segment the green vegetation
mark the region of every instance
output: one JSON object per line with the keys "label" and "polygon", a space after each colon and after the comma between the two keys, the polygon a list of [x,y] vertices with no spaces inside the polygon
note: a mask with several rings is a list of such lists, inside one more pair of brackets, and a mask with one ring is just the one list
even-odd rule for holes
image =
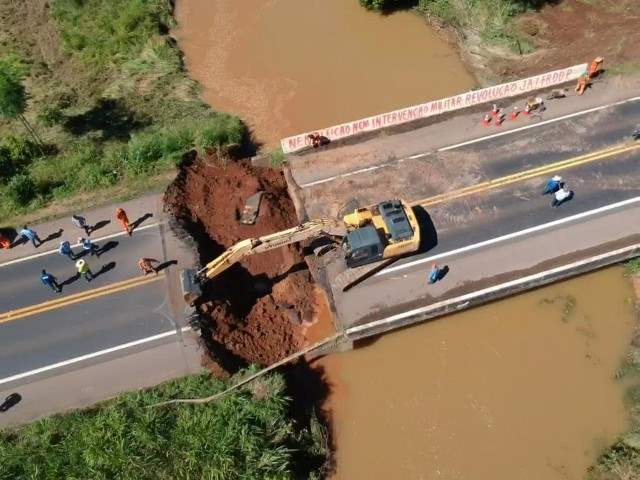
{"label": "green vegetation", "polygon": [[78,197],[112,196],[109,192],[132,194],[153,184],[159,185],[185,153],[194,148],[203,153],[209,150],[224,151],[240,145],[248,133],[239,118],[213,111],[198,98],[198,87],[185,74],[180,53],[167,34],[173,20],[170,0],[54,0],[49,10],[44,2],[28,7],[29,2],[0,2],[0,46],[0,202],[0,218],[14,217],[66,199],[73,202]]}
{"label": "green vegetation", "polygon": [[640,258],[634,258],[625,263],[625,273],[628,275],[639,275],[640,273]]}
{"label": "green vegetation", "polygon": [[92,479],[150,480],[163,479],[272,479],[319,478],[327,455],[325,432],[316,420],[312,419],[311,424],[303,429],[288,417],[290,403],[284,394],[284,381],[281,375],[275,374],[254,381],[244,390],[239,390],[216,402],[200,405],[182,405],[166,407],[148,407],[155,403],[175,397],[202,397],[223,390],[229,383],[213,379],[207,375],[194,376],[165,384],[150,390],[126,394],[93,408],[51,417],[17,429],[0,432],[1,480]]}
{"label": "green vegetation", "polygon": [[505,46],[520,53],[527,53],[533,50],[532,45],[519,34],[512,24],[512,19],[517,15],[524,12],[528,9],[539,8],[544,4],[546,0],[381,0],[360,0],[361,5],[369,9],[388,11],[412,7],[425,16],[434,17],[447,24],[466,32],[478,33],[482,41],[488,44]]}

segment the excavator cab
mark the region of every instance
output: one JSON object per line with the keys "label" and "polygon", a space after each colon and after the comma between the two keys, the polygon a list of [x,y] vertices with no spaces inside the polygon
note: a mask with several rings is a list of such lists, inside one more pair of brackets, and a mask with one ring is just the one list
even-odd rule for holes
{"label": "excavator cab", "polygon": [[380,238],[377,230],[372,224],[352,231],[344,237],[342,245],[345,253],[345,260],[348,267],[352,268],[383,259],[384,245]]}
{"label": "excavator cab", "polygon": [[401,200],[389,200],[367,208],[358,209],[352,214],[345,216],[344,221],[348,228],[348,232],[343,241],[346,263],[349,268],[357,267],[383,259],[398,256],[416,251],[419,245],[420,235],[418,224],[411,207]]}

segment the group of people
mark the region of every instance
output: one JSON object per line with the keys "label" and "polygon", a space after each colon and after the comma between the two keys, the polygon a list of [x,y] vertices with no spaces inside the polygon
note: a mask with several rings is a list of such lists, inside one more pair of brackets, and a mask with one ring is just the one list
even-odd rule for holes
{"label": "group of people", "polygon": [[[103,250],[100,246],[93,242],[90,238],[91,233],[96,229],[96,225],[90,225],[84,217],[74,214],[71,218],[72,224],[84,234],[77,239],[77,245],[81,248],[81,252],[76,252],[70,242],[65,239],[61,241],[57,250],[59,254],[68,258],[73,261],[78,275],[84,278],[87,282],[91,282],[96,276],[85,258],[80,258],[87,255],[99,257]],[[36,248],[45,243],[34,229],[25,225],[18,233],[18,237],[32,244]],[[62,293],[62,287],[55,275],[42,268],[40,277],[43,284],[58,293]],[[153,264],[158,263],[157,259],[142,257],[138,263],[138,268],[146,275],[150,273],[158,274],[159,268]],[[133,232],[133,228],[124,209],[118,208],[115,212],[115,218],[120,224],[124,232],[131,236]],[[4,248],[11,248],[11,244]]]}
{"label": "group of people", "polygon": [[558,207],[563,203],[573,198],[574,192],[568,188],[560,175],[555,175],[547,181],[543,190],[543,195],[550,194],[554,195],[551,204],[552,207]]}

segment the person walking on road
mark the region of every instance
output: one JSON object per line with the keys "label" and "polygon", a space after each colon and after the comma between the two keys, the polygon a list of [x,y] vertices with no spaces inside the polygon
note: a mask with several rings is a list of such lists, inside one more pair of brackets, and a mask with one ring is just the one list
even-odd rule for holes
{"label": "person walking on road", "polygon": [[78,242],[82,247],[84,252],[89,253],[91,256],[96,255],[98,258],[100,255],[99,250],[100,250],[99,246],[95,244],[88,238],[79,237]]}
{"label": "person walking on road", "polygon": [[561,188],[554,193],[554,198],[551,204],[552,207],[558,207],[563,203],[572,199],[574,194],[574,192],[570,190],[564,184]]}
{"label": "person walking on road", "polygon": [[19,233],[19,235],[27,240],[30,240],[35,248],[37,248],[43,243],[37,234],[33,229],[27,227],[25,224],[22,229]]}
{"label": "person walking on road", "polygon": [[557,191],[562,187],[562,177],[558,175],[554,175],[551,179],[549,179],[545,186],[543,191],[543,195],[555,193]]}
{"label": "person walking on road", "polygon": [[88,264],[84,259],[81,259],[77,261],[75,265],[78,272],[81,276],[84,276],[85,280],[88,282],[92,281],[95,278]]}
{"label": "person walking on road", "polygon": [[61,288],[57,281],[56,277],[51,274],[47,272],[43,269],[41,272],[41,280],[43,284],[49,287],[53,290],[58,293],[62,292]]}
{"label": "person walking on road", "polygon": [[117,208],[115,214],[116,218],[121,225],[124,231],[126,231],[129,236],[133,235],[132,234],[132,230],[130,226],[128,217],[125,211],[121,208]]}
{"label": "person walking on road", "polygon": [[153,266],[152,262],[159,263],[158,260],[150,258],[144,258],[144,257],[139,260],[138,265],[139,269],[143,272],[145,276],[150,273],[158,274],[158,269]]}
{"label": "person walking on road", "polygon": [[58,251],[60,255],[62,255],[67,256],[70,260],[75,261],[76,257],[73,251],[69,242],[65,240],[61,242]]}
{"label": "person walking on road", "polygon": [[90,236],[91,230],[92,232],[92,227],[88,225],[85,218],[81,216],[77,215],[73,214],[75,215],[72,215],[72,222],[76,228],[78,228],[85,231],[86,236]]}
{"label": "person walking on road", "polygon": [[12,243],[9,239],[9,238],[2,234],[0,234],[0,249],[7,249],[11,248],[11,243]]}
{"label": "person walking on road", "polygon": [[429,284],[433,284],[437,282],[439,280],[442,273],[442,269],[439,268],[437,264],[433,264],[430,272],[428,278],[428,282]]}

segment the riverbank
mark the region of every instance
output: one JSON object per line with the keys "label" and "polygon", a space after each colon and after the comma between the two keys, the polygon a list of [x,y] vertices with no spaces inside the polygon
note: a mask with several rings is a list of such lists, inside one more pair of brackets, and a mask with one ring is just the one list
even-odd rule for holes
{"label": "riverbank", "polygon": [[510,0],[490,0],[475,2],[454,2],[442,0],[436,2],[420,1],[416,9],[433,26],[458,45],[465,62],[483,86],[506,80],[525,77],[579,63],[597,56],[605,56],[605,66],[612,74],[640,72],[640,60],[635,47],[640,41],[640,32],[637,26],[640,21],[635,0],[604,0],[596,2],[577,0],[563,0],[559,2],[538,1],[528,3],[534,7],[527,9],[522,2]]}
{"label": "riverbank", "polygon": [[50,417],[19,428],[0,431],[0,480],[10,480],[32,478],[56,480],[62,478],[116,478],[130,480],[154,480],[160,478],[218,478],[223,479],[256,478],[290,479],[299,478],[320,479],[327,454],[327,441],[323,428],[313,416],[304,426],[295,420],[291,412],[293,407],[283,376],[277,373],[260,378],[245,389],[236,391],[215,402],[196,406],[176,405],[168,407],[154,407],[157,403],[180,396],[206,396],[220,392],[247,373],[243,372],[236,377],[226,380],[216,379],[207,374],[187,377],[146,390],[125,394],[87,409]]}
{"label": "riverbank", "polygon": [[569,0],[554,1],[486,0],[473,1],[433,0],[359,0],[364,7],[388,13],[403,9],[412,8],[447,39],[457,45],[466,64],[483,86],[517,78],[521,78],[579,63],[594,56],[604,56],[613,73],[639,72],[640,62],[634,47],[640,40],[637,24],[640,20],[635,0],[603,0],[599,1]]}
{"label": "riverbank", "polygon": [[635,321],[633,333],[627,354],[615,376],[626,388],[625,401],[628,411],[630,425],[627,431],[623,434],[610,446],[604,450],[595,463],[589,470],[588,480],[607,480],[611,478],[619,480],[628,480],[640,478],[640,259],[635,259],[626,263],[625,268],[627,276],[633,287],[635,303]]}
{"label": "riverbank", "polygon": [[186,75],[182,63],[182,54],[167,33],[173,22],[171,3],[127,0],[75,2],[67,0],[1,3],[0,8],[1,43],[0,72],[4,81],[13,86],[14,96],[3,98],[3,102],[12,100],[16,109],[0,117],[0,218],[7,223],[22,221],[34,222],[109,201],[128,198],[167,184],[177,162],[186,151],[237,148],[248,143],[247,130],[237,117],[215,112],[199,98],[199,86]]}

